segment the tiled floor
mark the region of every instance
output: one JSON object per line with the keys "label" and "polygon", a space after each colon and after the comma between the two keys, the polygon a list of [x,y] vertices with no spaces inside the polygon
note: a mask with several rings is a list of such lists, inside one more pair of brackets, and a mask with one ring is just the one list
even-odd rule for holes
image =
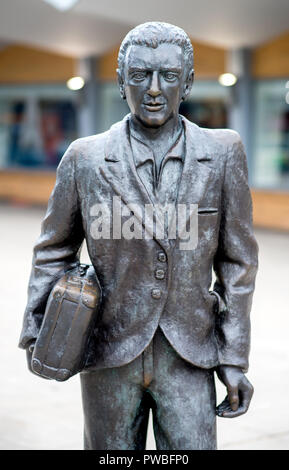
{"label": "tiled floor", "polygon": [[[39,232],[43,210],[0,206],[1,265],[0,276],[0,327],[1,331],[0,354],[1,373],[0,402],[0,449],[82,449],[82,415],[79,382],[77,376],[62,384],[41,380],[26,371],[24,351],[17,349],[17,345],[26,298],[26,289],[31,263],[32,246]],[[219,449],[289,449],[289,405],[288,400],[289,376],[289,235],[261,231],[257,231],[256,235],[260,246],[260,265],[252,314],[252,346],[250,371],[248,375],[255,388],[255,393],[250,410],[247,415],[233,420],[218,419],[218,441]],[[150,424],[147,447],[153,450],[154,444],[152,428]],[[222,385],[217,385],[219,401],[223,398],[225,391]]]}

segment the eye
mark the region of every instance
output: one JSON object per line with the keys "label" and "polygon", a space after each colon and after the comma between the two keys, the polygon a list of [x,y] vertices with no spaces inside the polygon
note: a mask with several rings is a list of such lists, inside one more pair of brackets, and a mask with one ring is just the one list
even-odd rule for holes
{"label": "eye", "polygon": [[141,72],[136,72],[132,73],[131,77],[132,77],[133,80],[140,81],[144,80],[146,76],[146,74],[147,73],[139,71]]}
{"label": "eye", "polygon": [[173,81],[177,79],[178,75],[174,72],[173,72],[168,71],[163,73],[164,78],[168,81]]}

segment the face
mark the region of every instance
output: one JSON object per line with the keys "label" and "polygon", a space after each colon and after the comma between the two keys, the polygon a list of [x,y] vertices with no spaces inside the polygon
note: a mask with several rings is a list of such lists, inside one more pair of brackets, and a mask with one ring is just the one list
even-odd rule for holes
{"label": "face", "polygon": [[183,96],[189,91],[192,80],[188,79],[185,73],[184,55],[181,47],[176,44],[164,44],[159,45],[156,49],[150,47],[138,45],[133,45],[128,48],[125,59],[123,74],[119,79],[121,91],[124,91],[132,115],[147,127],[160,127],[170,119],[178,115],[179,106]]}

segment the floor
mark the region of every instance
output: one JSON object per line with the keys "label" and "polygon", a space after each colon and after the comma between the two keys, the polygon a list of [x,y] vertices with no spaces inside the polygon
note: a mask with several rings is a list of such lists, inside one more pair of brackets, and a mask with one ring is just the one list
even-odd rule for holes
{"label": "floor", "polygon": [[[31,263],[32,246],[39,232],[43,210],[1,205],[0,212],[1,253],[2,267],[0,271],[0,307],[1,311],[0,324],[2,339],[0,345],[1,376],[0,399],[0,449],[82,449],[82,415],[79,380],[75,377],[62,384],[37,378],[27,371],[24,352],[16,347],[21,327],[23,311],[26,301],[26,289]],[[289,407],[288,400],[289,378],[289,287],[289,235],[257,230],[256,235],[260,249],[260,264],[252,313],[252,345],[249,378],[255,388],[255,394],[249,412],[242,417],[231,420],[218,418],[218,449],[289,449]],[[155,448],[151,422],[148,431],[147,448],[151,450]],[[225,395],[225,389],[221,384],[217,384],[218,399],[219,403]]]}

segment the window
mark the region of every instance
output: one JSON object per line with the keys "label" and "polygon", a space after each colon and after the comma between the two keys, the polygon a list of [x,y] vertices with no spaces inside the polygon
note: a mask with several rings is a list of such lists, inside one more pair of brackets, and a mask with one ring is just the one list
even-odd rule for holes
{"label": "window", "polygon": [[48,87],[43,86],[15,87],[0,87],[0,168],[18,167],[53,168],[57,166],[63,154],[72,140],[77,139],[76,112],[76,105],[74,96],[66,91],[66,87],[57,85]]}
{"label": "window", "polygon": [[254,90],[256,107],[255,113],[254,151],[253,174],[253,185],[258,188],[270,189],[289,190],[289,113],[288,94],[289,90],[286,86],[288,80],[267,80],[269,81],[256,82]]}

